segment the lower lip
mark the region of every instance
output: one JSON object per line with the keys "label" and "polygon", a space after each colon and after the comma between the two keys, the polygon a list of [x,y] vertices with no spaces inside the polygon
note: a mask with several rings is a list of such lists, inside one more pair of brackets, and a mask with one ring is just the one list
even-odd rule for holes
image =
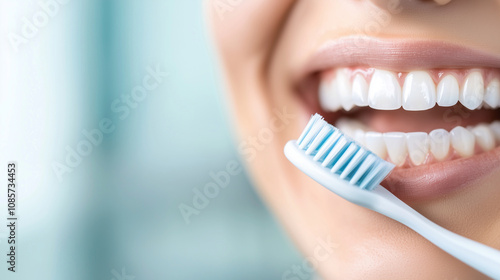
{"label": "lower lip", "polygon": [[491,151],[473,156],[469,158],[459,159],[405,169],[395,169],[382,183],[382,185],[401,199],[412,200],[422,200],[439,197],[464,188],[471,185],[492,173],[500,169],[500,147]]}

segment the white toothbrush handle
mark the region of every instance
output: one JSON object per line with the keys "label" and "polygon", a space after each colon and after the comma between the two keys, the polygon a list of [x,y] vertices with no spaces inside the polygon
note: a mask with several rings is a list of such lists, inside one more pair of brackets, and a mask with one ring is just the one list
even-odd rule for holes
{"label": "white toothbrush handle", "polygon": [[285,147],[285,154],[292,163],[303,172],[328,189],[349,201],[380,213],[401,223],[407,226],[437,246],[463,262],[494,279],[500,279],[500,251],[497,250],[449,231],[439,226],[426,218],[396,197],[390,192],[381,186],[377,186],[374,190],[369,191],[349,184],[346,180],[342,179],[332,174],[328,168],[324,168],[320,163],[314,161],[299,148],[294,141],[289,141]]}
{"label": "white toothbrush handle", "polygon": [[494,279],[500,279],[500,251],[487,246],[454,233],[434,223],[410,207],[380,185],[371,192],[379,194],[380,202],[372,204],[372,209],[401,223],[409,227],[434,244],[458,259],[490,277]]}

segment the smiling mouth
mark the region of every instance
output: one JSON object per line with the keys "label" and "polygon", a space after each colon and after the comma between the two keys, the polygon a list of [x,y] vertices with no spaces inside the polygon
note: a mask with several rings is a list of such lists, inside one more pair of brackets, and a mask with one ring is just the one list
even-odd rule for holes
{"label": "smiling mouth", "polygon": [[[328,122],[334,125],[382,158],[397,165],[395,170],[382,184],[401,198],[423,198],[434,197],[462,187],[491,173],[500,167],[500,69],[492,66],[500,63],[498,58],[455,45],[432,42],[390,42],[366,38],[360,44],[355,37],[339,40],[320,50],[309,67],[309,74],[303,82],[310,111],[316,111],[323,115]],[[444,54],[450,57],[448,62]]]}

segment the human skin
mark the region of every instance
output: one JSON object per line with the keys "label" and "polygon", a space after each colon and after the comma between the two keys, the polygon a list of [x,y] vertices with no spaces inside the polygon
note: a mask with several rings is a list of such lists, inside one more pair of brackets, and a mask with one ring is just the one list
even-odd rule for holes
{"label": "human skin", "polygon": [[[255,154],[250,155],[243,150],[243,157],[260,193],[305,256],[314,256],[318,238],[329,238],[338,245],[328,257],[316,262],[316,269],[324,279],[489,279],[444,252],[411,230],[395,221],[346,201],[320,186],[293,166],[283,155],[285,142],[298,137],[314,110],[315,106],[305,106],[304,96],[299,96],[297,86],[300,82],[296,75],[324,42],[348,36],[359,35],[375,38],[436,40],[470,47],[500,57],[500,0],[480,0],[425,1],[407,0],[396,1],[384,0],[307,0],[297,1],[285,0],[273,1],[259,0],[221,1],[233,3],[225,11],[215,8],[220,1],[212,0],[206,3],[209,21],[220,59],[234,124],[241,144],[269,129],[273,132],[272,141],[253,143]],[[404,198],[405,202],[431,220],[452,231],[500,250],[500,169],[497,165],[494,170],[454,191],[442,195],[418,199]],[[277,111],[284,111],[293,116],[280,127],[270,124]],[[389,20],[377,18],[381,10],[390,13]],[[366,25],[377,22],[380,28],[367,30]],[[491,153],[498,153],[498,147]]]}

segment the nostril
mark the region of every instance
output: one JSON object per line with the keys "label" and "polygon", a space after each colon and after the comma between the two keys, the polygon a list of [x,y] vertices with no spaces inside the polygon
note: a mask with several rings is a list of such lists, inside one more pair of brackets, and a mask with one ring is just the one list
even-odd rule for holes
{"label": "nostril", "polygon": [[453,0],[434,0],[434,2],[435,2],[439,5],[445,5],[451,2]]}
{"label": "nostril", "polygon": [[397,6],[410,8],[415,8],[421,5],[422,4],[432,4],[433,2],[438,5],[442,6],[450,3],[453,0],[368,0],[371,2],[375,5],[379,7],[379,8],[386,9],[389,7]]}

